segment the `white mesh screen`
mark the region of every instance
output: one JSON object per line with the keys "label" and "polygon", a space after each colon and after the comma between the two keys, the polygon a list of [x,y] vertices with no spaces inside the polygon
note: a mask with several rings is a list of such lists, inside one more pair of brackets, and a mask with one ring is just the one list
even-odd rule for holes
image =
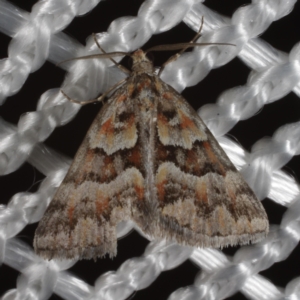
{"label": "white mesh screen", "polygon": [[[0,207],[0,285],[3,299],[125,299],[133,295],[133,299],[167,299],[171,300],[216,299],[300,299],[299,238],[300,203],[298,182],[292,175],[298,171],[300,146],[299,100],[300,92],[300,58],[299,27],[300,11],[295,0],[254,0],[246,6],[241,5],[247,1],[236,1],[234,6],[231,2],[232,16],[226,17],[210,9],[217,1],[181,0],[107,0],[52,0],[27,3],[20,1],[9,2],[0,0],[1,57],[0,66],[0,101],[3,106],[0,119],[0,168],[2,197]],[[127,222],[118,227],[118,236],[123,238],[118,243],[118,255],[113,261],[108,258],[96,261],[44,261],[34,254],[32,244],[34,231],[53,195],[63,178],[88,127],[101,105],[92,105],[82,108],[67,101],[59,91],[61,87],[72,97],[81,100],[93,99],[125,76],[108,60],[93,60],[54,66],[63,60],[99,52],[91,36],[92,32],[102,32],[97,37],[106,51],[131,51],[144,46],[189,41],[198,29],[203,15],[205,20],[201,42],[220,42],[233,43],[237,47],[197,47],[166,67],[161,78],[183,94],[195,108],[201,107],[199,113],[242,174],[260,199],[269,198],[263,202],[271,222],[270,233],[266,240],[253,246],[229,249],[193,249],[163,242],[149,242],[135,231],[125,237],[135,225]],[[269,30],[283,18],[294,18],[283,35],[278,35],[277,45],[283,44],[281,52],[268,42]],[[154,53],[157,60],[165,60],[167,55]],[[219,1],[219,6],[229,6],[229,1]],[[281,169],[288,164],[290,169],[286,172]],[[228,132],[238,139],[228,138]],[[69,72],[65,79],[63,69]],[[81,45],[87,36],[86,46]],[[258,37],[267,30],[266,36]]]}

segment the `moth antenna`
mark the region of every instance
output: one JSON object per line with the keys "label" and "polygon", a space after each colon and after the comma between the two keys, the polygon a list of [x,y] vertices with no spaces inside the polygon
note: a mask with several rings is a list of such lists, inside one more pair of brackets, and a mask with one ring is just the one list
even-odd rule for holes
{"label": "moth antenna", "polygon": [[227,43],[180,43],[176,44],[169,44],[154,46],[144,52],[146,53],[154,51],[163,51],[176,50],[180,50],[184,48],[190,48],[200,46],[208,46],[219,45],[232,46],[236,46],[235,44]]}
{"label": "moth antenna", "polygon": [[[110,57],[109,59],[122,71],[125,73],[129,74],[132,73],[128,69],[117,62],[112,58]],[[92,33],[93,38],[97,46],[102,52],[106,54],[107,53],[101,46],[96,37],[95,33]]]}
{"label": "moth antenna", "polygon": [[160,77],[160,75],[163,71],[166,65],[173,61],[177,60],[182,53],[187,49],[192,47],[201,46],[220,45],[225,45],[236,46],[235,44],[225,43],[180,43],[176,44],[162,45],[155,46],[144,52],[146,53],[152,51],[160,51],[177,50],[181,50],[181,51],[169,58],[161,67],[159,72],[158,73],[158,77]]}
{"label": "moth antenna", "polygon": [[158,77],[160,77],[160,75],[163,71],[166,65],[173,61],[177,60],[181,55],[183,53],[189,48],[198,46],[219,45],[231,45],[235,46],[234,44],[224,43],[195,43],[196,40],[200,37],[204,22],[204,17],[202,17],[200,27],[198,31],[192,40],[188,43],[171,44],[167,45],[161,45],[155,46],[145,51],[145,53],[152,51],[159,51],[178,50],[182,50],[177,53],[168,59],[161,67],[158,73]]}
{"label": "moth antenna", "polygon": [[83,101],[80,101],[73,99],[66,94],[62,89],[61,92],[70,102],[82,105],[82,106],[91,103],[100,102],[104,103],[104,101],[103,101],[108,94],[114,90],[120,85],[126,81],[128,79],[124,78],[126,79],[123,79],[117,83],[109,89],[99,97],[95,99]]}
{"label": "moth antenna", "polygon": [[130,56],[132,54],[125,52],[111,52],[109,53],[104,53],[91,55],[79,57],[73,58],[59,62],[59,63],[55,65],[58,66],[64,63],[71,61],[78,60],[82,60],[98,58],[109,58],[126,55],[126,56]]}
{"label": "moth antenna", "polygon": [[[158,73],[159,78],[164,69],[166,65],[173,61],[177,60],[182,54],[183,53],[186,51],[187,47],[185,47],[182,49],[176,54],[169,58],[161,67]],[[201,35],[202,30],[204,22],[204,16],[202,16],[200,27],[198,31],[194,37],[190,42],[190,44],[192,44],[196,42],[197,40]]]}

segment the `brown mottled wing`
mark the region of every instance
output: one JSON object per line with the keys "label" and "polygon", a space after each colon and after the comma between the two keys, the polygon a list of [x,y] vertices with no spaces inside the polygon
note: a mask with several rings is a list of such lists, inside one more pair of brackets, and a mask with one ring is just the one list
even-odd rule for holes
{"label": "brown mottled wing", "polygon": [[36,231],[34,242],[35,251],[41,256],[47,259],[58,258],[94,258],[108,254],[113,257],[116,253],[116,226],[119,222],[130,218],[136,203],[142,202],[144,189],[143,170],[141,166],[140,143],[138,135],[137,108],[131,100],[132,86],[129,79],[128,84],[118,89],[106,105],[101,110],[92,124],[66,176],[49,206]]}
{"label": "brown mottled wing", "polygon": [[158,79],[160,85],[161,95],[157,104],[156,154],[154,169],[159,215],[158,225],[155,234],[171,239],[183,244],[202,247],[223,247],[228,245],[245,244],[258,241],[265,237],[268,231],[268,220],[263,207],[260,202],[231,162],[221,147],[200,118],[184,99],[173,89]]}

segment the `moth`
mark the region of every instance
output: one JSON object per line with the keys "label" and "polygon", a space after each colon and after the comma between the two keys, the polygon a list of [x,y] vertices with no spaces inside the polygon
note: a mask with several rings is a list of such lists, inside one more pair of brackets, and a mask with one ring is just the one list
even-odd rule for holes
{"label": "moth", "polygon": [[[264,238],[268,232],[268,220],[263,206],[231,162],[212,134],[196,112],[178,92],[161,80],[154,70],[153,65],[141,49],[129,54],[133,61],[132,70],[126,80],[120,83],[96,117],[84,139],[65,178],[56,193],[39,224],[35,234],[34,247],[37,254],[46,259],[87,259],[101,257],[107,254],[112,258],[117,252],[116,226],[122,221],[133,220],[143,232],[154,238],[165,239],[193,247],[224,247],[231,245],[254,243]],[[125,53],[115,52],[89,56],[84,58],[106,57],[111,58]],[[198,44],[183,44],[169,45],[168,49],[188,48]],[[162,45],[153,50],[164,50]]]}

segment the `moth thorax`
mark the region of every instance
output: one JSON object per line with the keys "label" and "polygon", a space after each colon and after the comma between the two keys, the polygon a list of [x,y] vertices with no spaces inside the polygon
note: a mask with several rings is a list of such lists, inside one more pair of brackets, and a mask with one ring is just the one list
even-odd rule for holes
{"label": "moth thorax", "polygon": [[147,58],[145,53],[140,49],[136,51],[131,56],[133,61],[132,70],[134,72],[140,72],[153,73],[154,71],[152,62]]}

